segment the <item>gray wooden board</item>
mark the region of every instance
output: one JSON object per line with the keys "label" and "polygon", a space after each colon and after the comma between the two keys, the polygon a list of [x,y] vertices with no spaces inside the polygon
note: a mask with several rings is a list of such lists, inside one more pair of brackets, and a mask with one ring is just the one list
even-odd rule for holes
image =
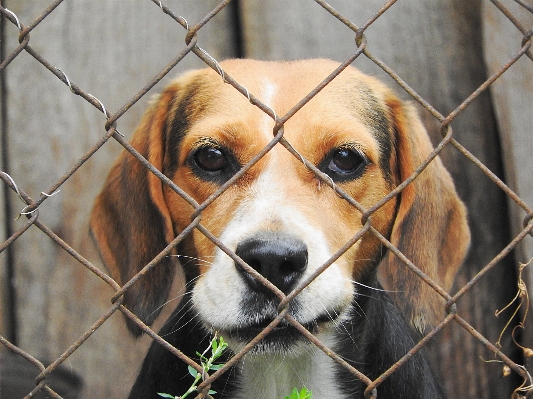
{"label": "gray wooden board", "polygon": [[[138,0],[125,2],[80,0],[73,2],[64,2],[31,33],[30,46],[53,65],[62,70],[74,84],[99,99],[111,113],[115,112],[183,50],[186,30],[162,12],[155,3]],[[24,51],[7,67],[8,141],[10,160],[10,173],[20,187],[35,199],[74,165],[76,161],[104,135],[105,118],[99,110],[71,92],[67,86]],[[43,361],[54,360],[85,332],[111,305],[110,299],[113,293],[109,286],[88,271],[37,229],[33,227],[12,245],[15,250],[18,329],[18,342],[22,348]],[[116,314],[67,360],[67,366],[82,376],[86,385],[85,398],[123,397],[132,384],[148,340],[140,344],[128,338],[120,314]],[[88,235],[88,216],[93,201],[113,160],[120,150],[120,145],[110,141],[60,188],[60,192],[46,200],[39,210],[39,220],[56,233],[77,251],[99,267],[103,266]],[[232,24],[228,12],[224,11],[198,32],[200,46],[217,58],[226,58],[235,54]],[[128,111],[118,122],[118,129],[129,139],[151,96],[181,71],[205,65],[192,53],[160,84]],[[199,21],[219,3],[214,0],[200,2],[190,1],[166,2],[177,14],[186,18],[191,25]],[[5,4],[27,26],[49,5],[39,0],[21,2],[12,0]],[[6,30],[6,46],[8,52],[17,46],[18,30],[10,23]],[[14,194],[9,196],[16,213],[24,206]],[[22,219],[13,223],[14,229],[24,223]],[[1,215],[12,221],[16,215]]]}
{"label": "gray wooden board", "polygon": [[[490,88],[499,126],[504,154],[503,160],[506,173],[506,178],[510,185],[530,207],[533,203],[533,180],[530,172],[533,167],[531,156],[533,149],[533,61],[525,55],[500,77]],[[484,52],[489,74],[497,73],[520,50],[523,37],[519,30],[492,4],[486,4],[484,8]],[[519,16],[518,20],[527,28],[533,24],[533,16],[523,13],[517,3],[506,4],[514,14]],[[533,254],[533,240],[527,240],[521,251],[521,261],[527,261]],[[513,206],[513,221],[517,223],[515,230],[521,229],[524,215]]]}
{"label": "gray wooden board", "polygon": [[[7,286],[7,252],[3,251],[0,255],[0,327],[0,334],[8,336],[10,327],[7,318],[8,311],[6,301],[6,295],[8,291]],[[4,183],[0,181],[0,243],[3,243],[7,237],[5,236],[6,228],[6,221],[4,196],[6,192],[6,187]],[[0,122],[0,170],[2,170],[4,164],[3,151],[4,129],[3,122]],[[4,102],[3,95],[4,91],[3,84],[3,79],[0,82],[0,121],[3,121],[4,113]],[[4,26],[5,20],[3,17],[0,21],[0,36]],[[3,48],[3,43],[0,44]],[[3,53],[1,58],[4,58]]]}
{"label": "gray wooden board", "polygon": [[[529,207],[533,207],[533,179],[531,173],[533,166],[533,61],[524,55],[491,86],[491,92],[501,138],[503,154],[503,163],[506,179],[510,186]],[[489,74],[495,74],[521,49],[523,37],[520,31],[491,3],[484,3],[483,34],[484,54]],[[527,30],[533,25],[533,16],[514,2],[505,2],[504,4]],[[514,235],[523,228],[523,222],[526,215],[522,208],[517,206],[513,201],[509,200],[509,207]],[[527,236],[517,248],[516,255],[519,262],[526,263],[533,258],[533,237]],[[530,301],[533,306],[533,296],[531,292],[533,288],[533,264],[524,269],[524,278],[530,291]],[[528,347],[533,346],[533,321],[529,317],[527,328],[530,333],[524,335]]]}

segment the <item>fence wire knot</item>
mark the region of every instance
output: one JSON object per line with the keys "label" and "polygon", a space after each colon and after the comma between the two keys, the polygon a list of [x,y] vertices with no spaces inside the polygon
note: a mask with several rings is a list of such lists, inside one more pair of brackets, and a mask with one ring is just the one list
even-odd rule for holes
{"label": "fence wire knot", "polygon": [[33,206],[33,204],[29,203],[23,196],[17,185],[14,180],[8,173],[1,171],[0,173],[4,175],[9,181],[12,186],[12,187],[17,194],[21,201],[26,205],[20,212],[15,219],[16,220],[21,219],[19,218],[23,215],[28,215],[33,213],[38,210],[38,207],[30,211],[25,211],[29,208]]}
{"label": "fence wire knot", "polygon": [[529,41],[530,42],[533,35],[533,28],[532,28],[525,34],[523,39],[522,42],[522,47],[526,45]]}
{"label": "fence wire knot", "polygon": [[[531,212],[524,218],[523,225],[524,228],[527,228],[529,224],[530,224],[533,219],[533,212]],[[533,230],[528,233],[532,236],[533,236]]]}

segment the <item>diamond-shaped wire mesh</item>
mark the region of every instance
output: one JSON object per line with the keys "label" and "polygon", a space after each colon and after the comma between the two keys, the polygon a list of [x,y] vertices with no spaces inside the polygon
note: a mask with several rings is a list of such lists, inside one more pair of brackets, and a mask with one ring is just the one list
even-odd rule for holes
{"label": "diamond-shaped wire mesh", "polygon": [[[33,9],[26,21],[17,12],[19,5],[0,7],[2,22],[2,45],[2,157],[8,159],[9,135],[17,135],[20,141],[29,143],[15,155],[24,160],[21,169],[2,170],[0,175],[6,191],[2,222],[8,226],[8,233],[0,244],[2,279],[7,279],[16,274],[15,265],[39,258],[39,253],[27,254],[27,239],[36,243],[31,251],[61,253],[55,257],[65,265],[60,270],[47,263],[47,257],[32,270],[39,270],[38,275],[16,275],[18,286],[32,283],[31,294],[24,298],[4,296],[1,309],[5,314],[0,341],[7,349],[38,369],[34,388],[26,393],[28,397],[43,391],[50,397],[61,397],[53,388],[54,373],[68,366],[84,346],[91,347],[92,356],[76,360],[91,368],[99,367],[95,359],[117,356],[122,338],[116,334],[126,334],[117,315],[121,313],[140,326],[150,339],[144,339],[143,348],[154,339],[198,371],[202,370],[199,364],[173,347],[122,305],[123,294],[166,256],[195,228],[200,231],[252,275],[258,274],[234,255],[229,248],[201,224],[201,213],[275,145],[282,145],[315,172],[325,185],[332,185],[311,163],[297,153],[283,135],[283,124],[347,66],[361,59],[369,60],[399,85],[403,95],[421,105],[440,134],[435,151],[420,167],[420,171],[438,155],[453,148],[504,193],[512,208],[520,208],[526,217],[495,257],[458,285],[455,291],[447,293],[426,277],[368,222],[345,247],[349,247],[368,231],[377,236],[385,246],[446,299],[448,315],[411,350],[383,375],[373,380],[365,376],[326,346],[283,310],[277,318],[247,346],[231,358],[223,368],[206,377],[197,390],[202,391],[237,362],[284,318],[330,357],[368,385],[365,397],[374,397],[376,388],[415,353],[432,342],[449,324],[468,333],[485,349],[479,352],[493,357],[478,362],[496,361],[517,377],[516,397],[529,397],[533,391],[531,378],[525,366],[517,361],[532,351],[515,344],[519,355],[502,352],[499,337],[484,337],[461,311],[461,300],[478,282],[488,278],[531,233],[533,226],[531,206],[506,184],[502,178],[476,156],[476,149],[464,144],[452,134],[451,126],[516,64],[527,62],[532,69],[531,27],[521,22],[523,15],[533,13],[533,6],[517,0],[519,15],[494,0],[492,6],[513,25],[521,41],[474,91],[459,100],[455,109],[443,114],[396,73],[393,65],[387,65],[370,51],[372,42],[365,34],[384,14],[393,12],[394,0],[375,8],[375,13],[361,24],[356,24],[322,0],[316,0],[327,19],[328,29],[344,29],[354,37],[352,51],[325,80],[286,115],[278,115],[238,81],[221,69],[219,59],[239,54],[217,48],[202,50],[202,37],[217,35],[216,29],[209,30],[220,19],[235,21],[247,8],[242,2],[206,2],[195,26],[180,5],[180,13],[160,1],[145,2],[141,11],[127,4],[119,5],[111,15],[101,13],[97,2],[86,4],[88,13],[100,20],[74,31],[61,31],[61,18],[70,18],[78,4],[58,0],[38,12]],[[162,86],[170,74],[174,74],[184,66],[209,66],[260,110],[276,121],[272,142],[203,204],[194,203],[183,191],[139,154],[127,141],[149,95]],[[90,252],[86,232],[89,203],[68,202],[62,193],[74,197],[78,191],[86,191],[92,200],[100,183],[98,174],[104,172],[94,164],[108,158],[123,146],[166,185],[190,202],[198,216],[165,250],[122,287],[108,275],[98,259],[82,255]],[[69,37],[85,34],[87,46],[103,46],[108,37],[99,37],[99,25],[112,23],[117,34],[127,34],[136,19],[128,19],[129,13],[143,12],[157,24],[172,24],[176,37],[158,39],[173,44],[131,43],[128,49],[113,49],[102,62],[110,62],[121,57],[121,51],[142,52],[144,46],[160,46],[165,56],[155,61],[153,69],[144,72],[143,79],[117,86],[113,98],[105,99],[93,94],[103,85],[114,84],[116,76],[101,75],[99,69],[75,76],[69,73],[71,62],[80,63],[90,53],[73,47]],[[29,126],[23,121],[6,125],[12,107],[18,107],[20,114],[35,112],[21,103],[10,103],[9,91],[37,98],[44,93],[24,83],[23,77],[18,77],[16,86],[7,86],[5,74],[22,74],[29,63],[39,72],[40,89],[48,94],[68,90],[72,92],[68,100],[60,99],[54,104],[40,104],[50,118],[58,118],[59,132],[38,131],[42,126]],[[333,183],[333,189],[363,214],[366,222],[391,196],[398,195],[416,174],[372,208],[365,209]],[[39,331],[25,332],[25,325],[18,325],[19,311],[26,318],[43,311],[52,312],[37,317],[50,326],[35,324],[35,328],[46,329],[48,335],[39,340]],[[511,307],[523,306],[512,325],[516,326],[527,304],[527,286],[521,279],[511,289],[520,293]],[[61,109],[70,100],[85,116],[88,127],[75,125]],[[47,307],[40,302],[46,289],[55,289],[55,299],[63,298],[57,307]],[[112,388],[115,382],[106,380],[99,392],[112,396],[125,390]],[[61,146],[74,140],[64,140],[66,134],[77,138],[67,157],[58,158],[57,154],[67,154]],[[67,58],[57,58],[57,52],[47,50],[58,45],[67,49]],[[57,31],[53,39],[41,33],[47,23]],[[99,298],[90,314],[80,315],[91,301],[97,294]],[[286,304],[303,290],[308,281],[282,300]],[[517,339],[533,333],[518,326]],[[233,32],[219,34],[221,41],[240,34]],[[26,186],[43,190],[32,197],[26,190]],[[64,332],[64,326],[73,320],[79,325]],[[43,342],[54,333],[53,344],[48,346]],[[86,280],[100,281],[86,289]],[[276,290],[268,281],[257,275],[265,285]],[[104,290],[107,306],[100,301]],[[506,207],[492,212],[505,214]],[[40,159],[44,152],[52,161]],[[317,7],[312,1],[304,7]],[[18,221],[10,221],[20,212]],[[53,125],[43,122],[45,129]],[[140,362],[139,354],[132,358]]]}

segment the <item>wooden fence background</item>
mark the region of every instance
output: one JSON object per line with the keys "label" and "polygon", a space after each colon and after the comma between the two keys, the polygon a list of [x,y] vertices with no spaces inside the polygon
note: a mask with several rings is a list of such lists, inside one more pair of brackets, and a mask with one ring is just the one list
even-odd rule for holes
{"label": "wooden fence background", "polygon": [[[520,49],[523,36],[489,0],[399,0],[365,32],[368,50],[388,65],[442,114],[447,115]],[[52,64],[62,69],[72,82],[100,99],[112,113],[123,105],[184,48],[185,30],[168,16],[152,1],[75,0],[62,3],[31,34],[31,46]],[[0,333],[40,360],[55,359],[110,307],[111,288],[80,265],[37,229],[32,228],[0,254]],[[24,51],[3,72],[0,90],[1,144],[0,169],[9,173],[21,188],[35,198],[61,176],[105,133],[103,114],[79,97]],[[328,58],[342,61],[355,51],[354,33],[311,0],[239,0],[230,5],[198,32],[198,44],[218,60],[231,57],[267,59]],[[452,123],[456,139],[501,178],[529,205],[533,207],[533,61],[524,56]],[[443,156],[469,209],[473,240],[471,252],[456,284],[462,286],[508,244],[521,227],[526,214],[472,164],[451,148]],[[83,398],[122,398],[129,391],[149,340],[135,342],[127,336],[120,314],[116,314],[68,359],[66,366],[83,377],[85,387]],[[491,354],[458,325],[446,328],[432,345],[430,354],[443,378],[450,398],[506,398],[516,386],[516,379],[501,377],[501,364],[483,361],[492,359]],[[42,204],[39,219],[95,265],[102,265],[88,234],[89,209],[120,146],[110,141],[61,187],[61,191]],[[533,257],[533,238],[527,237],[518,248],[475,286],[458,304],[462,316],[494,343],[506,322],[505,315],[495,318],[494,311],[503,308],[517,293],[517,265]],[[14,219],[25,205],[2,183],[0,199],[0,243],[26,219]],[[382,0],[330,0],[331,5],[359,26],[382,6]],[[194,25],[219,3],[213,0],[165,0],[165,5]],[[28,25],[51,3],[41,0],[4,0],[0,3]],[[119,120],[118,129],[129,138],[149,99],[145,97]],[[18,28],[1,17],[2,58],[18,45]],[[528,30],[533,26],[532,14],[512,0],[504,3]],[[390,82],[388,75],[362,56],[353,65]],[[175,68],[171,75],[204,65],[193,53]],[[503,342],[504,351],[523,365],[525,361],[507,334]],[[436,138],[439,126],[426,115],[427,128]],[[524,344],[533,346],[533,330],[529,323]],[[532,270],[524,277],[533,292]]]}

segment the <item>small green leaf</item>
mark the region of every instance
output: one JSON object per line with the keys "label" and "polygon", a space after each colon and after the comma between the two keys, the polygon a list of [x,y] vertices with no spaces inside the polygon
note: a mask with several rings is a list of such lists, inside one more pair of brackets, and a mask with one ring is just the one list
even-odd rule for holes
{"label": "small green leaf", "polygon": [[173,395],[171,395],[164,393],[158,393],[159,396],[169,399],[174,399],[177,398]]}
{"label": "small green leaf", "polygon": [[311,399],[312,395],[312,392],[308,390],[308,389],[304,387],[304,389],[303,387],[299,393],[296,387],[291,391],[290,395],[285,397],[284,399]]}
{"label": "small green leaf", "polygon": [[196,378],[196,377],[198,373],[198,371],[196,369],[189,365],[188,368],[189,374]]}
{"label": "small green leaf", "polygon": [[213,390],[209,390],[208,394],[209,392],[209,395],[213,395],[217,393],[217,392]]}
{"label": "small green leaf", "polygon": [[294,388],[291,392],[289,396],[285,396],[285,398],[283,399],[298,399],[298,392],[296,388]]}
{"label": "small green leaf", "polygon": [[[224,351],[228,346],[228,345],[221,336],[218,342],[216,333],[210,344],[211,350],[211,355],[209,358],[205,355],[209,350],[209,346],[203,353],[197,352],[195,353],[199,356],[202,369],[201,373],[192,366],[188,366],[188,371],[191,376],[195,378],[195,380],[187,391],[181,396],[173,396],[166,394],[159,394],[159,395],[168,399],[176,399],[180,398],[183,399],[192,393],[196,391],[198,383],[206,371],[215,370],[220,370],[225,364],[212,364],[217,358],[221,356]],[[209,394],[215,394],[217,391],[209,391]]]}
{"label": "small green leaf", "polygon": [[228,346],[228,343],[224,341],[223,337],[221,335],[219,342],[219,348],[221,348],[220,351],[224,351]]}

